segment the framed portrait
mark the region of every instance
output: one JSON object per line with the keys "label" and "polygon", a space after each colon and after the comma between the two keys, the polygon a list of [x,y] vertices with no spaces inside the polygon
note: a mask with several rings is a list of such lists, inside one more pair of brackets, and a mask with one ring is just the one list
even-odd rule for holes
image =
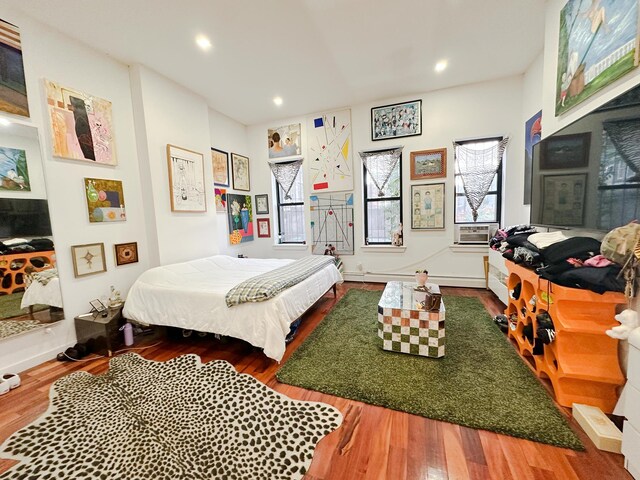
{"label": "framed portrait", "polygon": [[131,243],[116,244],[114,245],[115,253],[116,265],[119,266],[132,263],[138,263],[138,253],[137,242],[129,242]]}
{"label": "framed portrait", "polygon": [[445,228],[444,219],[445,183],[434,183],[436,184],[411,185],[411,228],[417,230],[436,230]]}
{"label": "framed portrait", "polygon": [[587,173],[579,174],[557,175],[542,175],[542,223],[550,225],[579,226],[583,226]]}
{"label": "framed portrait", "polygon": [[269,214],[268,194],[261,194],[259,195],[255,195],[256,214]]}
{"label": "framed portrait", "polygon": [[72,257],[75,277],[80,277],[105,272],[107,271],[105,256],[104,243],[94,243],[92,244],[87,244],[71,246]]}
{"label": "framed portrait", "polygon": [[556,136],[543,140],[540,145],[540,169],[569,169],[585,167],[589,164],[589,156],[591,132]]}
{"label": "framed portrait", "polygon": [[411,152],[410,156],[411,180],[419,180],[446,177],[446,169],[447,151],[445,147],[441,149],[425,150],[421,151]]}
{"label": "framed portrait", "polygon": [[267,238],[271,237],[270,228],[270,222],[269,218],[258,218],[257,221],[258,237],[261,238]]}
{"label": "framed portrait", "polygon": [[421,135],[422,112],[421,111],[421,100],[417,100],[408,102],[371,108],[371,133],[373,141],[402,137]]}
{"label": "framed portrait", "polygon": [[229,176],[229,157],[228,153],[211,147],[211,153],[213,172],[214,184],[217,186],[230,187]]}
{"label": "framed portrait", "polygon": [[238,154],[232,153],[231,156],[231,161],[233,180],[233,189],[237,190],[246,191],[250,190],[249,158]]}
{"label": "framed portrait", "polygon": [[302,154],[301,147],[301,124],[298,123],[274,128],[269,128],[267,141],[268,145],[269,158],[277,158],[293,156],[298,156]]}
{"label": "framed portrait", "polygon": [[175,212],[206,212],[206,198],[204,184],[204,175],[203,154],[172,145],[167,144],[167,149],[171,210]]}
{"label": "framed portrait", "polygon": [[111,180],[92,178],[84,178],[85,196],[86,196],[89,221],[93,223],[111,222],[126,221],[126,215],[122,181],[118,180]]}

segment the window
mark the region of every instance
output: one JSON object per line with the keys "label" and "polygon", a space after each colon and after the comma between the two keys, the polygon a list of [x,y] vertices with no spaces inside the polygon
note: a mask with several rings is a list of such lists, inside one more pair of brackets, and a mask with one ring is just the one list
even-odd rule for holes
{"label": "window", "polygon": [[299,169],[289,193],[290,198],[285,198],[285,194],[283,188],[276,182],[277,195],[276,196],[277,204],[278,226],[278,243],[283,244],[305,244],[304,199],[304,189],[302,168]]}
{"label": "window", "polygon": [[[485,155],[489,149],[498,148],[499,143],[503,140],[502,137],[497,137],[456,142],[455,172],[454,176],[455,212],[454,223],[499,223],[501,214],[502,194],[502,161],[492,179],[489,177],[494,169],[491,165],[491,161],[487,159]],[[487,193],[477,211],[478,215],[475,221],[472,210],[466,197],[462,177],[458,163],[459,146],[478,152],[477,158],[468,163],[467,167],[469,171],[468,184],[480,182],[484,173],[486,183],[490,183]]]}
{"label": "window", "polygon": [[369,160],[368,169],[363,167],[363,178],[365,232],[365,244],[374,245],[391,244],[392,232],[397,229],[402,220],[402,206],[401,193],[402,189],[401,170],[402,158],[400,153],[400,158],[393,169],[380,195],[378,188],[372,178],[371,173],[376,179],[385,177],[386,167],[392,159],[394,154],[393,150],[382,150],[380,155]]}

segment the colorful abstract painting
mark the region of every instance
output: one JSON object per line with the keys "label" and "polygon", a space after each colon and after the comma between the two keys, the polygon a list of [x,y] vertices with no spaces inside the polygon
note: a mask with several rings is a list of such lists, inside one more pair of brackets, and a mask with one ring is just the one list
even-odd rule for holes
{"label": "colorful abstract painting", "polygon": [[638,63],[638,0],[569,0],[561,11],[560,18],[557,77],[556,82],[556,116],[564,113],[636,67]]}
{"label": "colorful abstract painting", "polygon": [[84,179],[89,219],[91,223],[126,221],[125,202],[123,192],[122,182],[118,180],[110,180],[91,178]]}
{"label": "colorful abstract painting", "polygon": [[215,199],[216,213],[226,213],[227,209],[227,190],[222,188],[214,188]]}
{"label": "colorful abstract painting", "polygon": [[117,165],[112,119],[112,105],[109,101],[62,86],[49,80],[45,80],[45,85],[52,137],[53,155],[58,157],[95,162],[100,164]]}
{"label": "colorful abstract painting", "polygon": [[352,193],[329,195],[319,194],[310,196],[311,224],[313,242],[312,253],[322,255],[330,245],[335,247],[335,253],[352,255],[354,251],[354,226],[353,219],[354,209]]}
{"label": "colorful abstract painting", "polygon": [[13,114],[22,116],[29,117],[29,112],[23,61],[20,33],[18,27],[3,20],[0,21],[0,110]]}
{"label": "colorful abstract painting", "polygon": [[31,191],[26,157],[26,153],[24,150],[5,147],[0,147],[0,189],[6,190]]}
{"label": "colorful abstract painting", "polygon": [[309,168],[311,179],[311,188],[313,192],[328,192],[353,190],[354,183],[353,178],[353,167],[351,143],[351,120],[350,109],[333,112],[310,118],[308,128],[309,143],[308,148]]}
{"label": "colorful abstract painting", "polygon": [[289,125],[268,129],[268,144],[269,158],[277,158],[301,155],[301,124],[292,124]]}
{"label": "colorful abstract painting", "polygon": [[254,239],[253,220],[253,209],[250,195],[227,194],[227,211],[229,230],[229,238],[231,246],[255,240]]}
{"label": "colorful abstract painting", "polygon": [[524,194],[523,201],[525,205],[529,205],[531,201],[532,174],[533,170],[533,146],[541,141],[541,134],[542,126],[541,121],[542,115],[542,111],[539,111],[525,123],[525,157],[524,180]]}

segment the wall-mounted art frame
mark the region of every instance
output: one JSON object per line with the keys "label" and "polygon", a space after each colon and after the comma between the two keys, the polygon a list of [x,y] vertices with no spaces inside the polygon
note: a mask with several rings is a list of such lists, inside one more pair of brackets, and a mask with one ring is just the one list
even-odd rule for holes
{"label": "wall-mounted art frame", "polygon": [[415,230],[440,230],[445,228],[444,215],[445,183],[433,183],[435,184],[411,185],[411,228]]}
{"label": "wall-mounted art frame", "polygon": [[586,173],[578,174],[556,175],[542,175],[542,224],[548,225],[581,226],[584,224],[584,215],[585,197],[587,177]]}
{"label": "wall-mounted art frame", "polygon": [[540,144],[540,170],[553,169],[570,169],[588,167],[589,159],[591,132],[554,136],[544,140]]}
{"label": "wall-mounted art frame", "polygon": [[3,33],[0,37],[0,55],[3,61],[3,68],[2,77],[0,80],[0,110],[13,114],[22,116],[29,117],[29,111],[22,50],[20,31],[18,27],[6,21],[0,19],[0,29]]}
{"label": "wall-mounted art frame", "polygon": [[446,176],[447,148],[435,149],[410,152],[410,162],[411,180],[420,180],[447,177]]}
{"label": "wall-mounted art frame", "polygon": [[214,185],[219,186],[228,187],[230,186],[229,177],[229,153],[216,149],[212,147],[211,151]]}
{"label": "wall-mounted art frame", "polygon": [[114,244],[115,255],[116,265],[119,266],[138,262],[138,251],[137,242],[129,242],[131,243]]}
{"label": "wall-mounted art frame", "polygon": [[227,213],[229,232],[229,241],[231,245],[235,245],[255,240],[254,239],[253,214],[253,203],[251,195],[244,195],[227,193]]}
{"label": "wall-mounted art frame", "polygon": [[269,214],[269,207],[268,194],[256,194],[255,197],[255,208],[256,214]]}
{"label": "wall-mounted art frame", "polygon": [[85,178],[84,183],[89,219],[91,223],[126,221],[126,215],[122,181],[92,178]]}
{"label": "wall-mounted art frame", "polygon": [[302,154],[301,145],[301,125],[299,122],[298,124],[294,124],[268,129],[268,146],[269,158],[277,158],[293,156],[298,156]]}
{"label": "wall-mounted art frame", "polygon": [[28,164],[25,150],[0,146],[0,190],[10,190],[27,192],[31,190],[28,168]]}
{"label": "wall-mounted art frame", "polygon": [[270,219],[268,218],[258,218],[257,221],[258,238],[269,238],[271,237],[270,226]]}
{"label": "wall-mounted art frame", "polygon": [[216,209],[216,213],[227,213],[227,189],[221,188],[214,188],[215,204]]}
{"label": "wall-mounted art frame", "polygon": [[421,125],[422,119],[421,100],[413,101],[371,108],[371,135],[373,141],[402,137],[421,135],[422,131]]}
{"label": "wall-mounted art frame", "polygon": [[105,256],[104,243],[94,243],[90,244],[77,245],[71,246],[72,257],[75,277],[81,277],[108,271],[107,270]]}
{"label": "wall-mounted art frame", "polygon": [[231,157],[231,165],[233,180],[233,189],[243,191],[250,191],[250,181],[249,158],[232,152]]}
{"label": "wall-mounted art frame", "polygon": [[169,173],[169,185],[171,205],[171,210],[175,212],[206,212],[206,199],[204,183],[204,156],[200,153],[182,148],[178,146],[167,144],[167,157]]}

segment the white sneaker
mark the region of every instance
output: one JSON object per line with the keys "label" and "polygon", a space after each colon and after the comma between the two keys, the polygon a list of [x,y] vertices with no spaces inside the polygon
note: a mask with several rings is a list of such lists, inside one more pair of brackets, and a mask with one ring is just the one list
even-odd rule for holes
{"label": "white sneaker", "polygon": [[9,374],[4,374],[1,379],[3,384],[4,383],[8,384],[8,385],[11,390],[16,388],[20,386],[21,382],[20,376],[18,374],[14,374],[8,373]]}

